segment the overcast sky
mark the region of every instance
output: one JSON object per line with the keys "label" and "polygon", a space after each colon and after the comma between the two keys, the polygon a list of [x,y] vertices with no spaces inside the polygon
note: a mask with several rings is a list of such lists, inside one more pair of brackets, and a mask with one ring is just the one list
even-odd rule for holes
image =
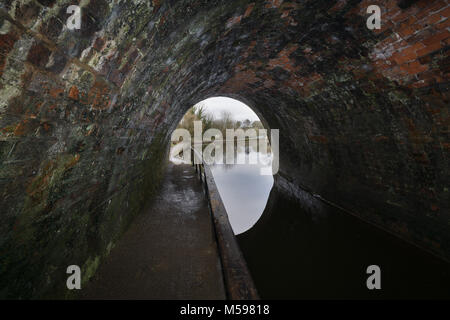
{"label": "overcast sky", "polygon": [[216,119],[220,118],[221,114],[223,110],[229,111],[232,115],[233,119],[242,121],[246,119],[253,121],[259,121],[258,116],[245,104],[237,100],[225,97],[213,97],[205,100],[199,103],[205,105],[205,110],[209,113],[213,115]]}

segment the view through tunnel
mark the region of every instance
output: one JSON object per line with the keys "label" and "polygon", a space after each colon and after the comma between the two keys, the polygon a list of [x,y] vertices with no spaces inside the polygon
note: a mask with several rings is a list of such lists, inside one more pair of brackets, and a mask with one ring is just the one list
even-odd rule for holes
{"label": "view through tunnel", "polygon": [[[261,169],[272,170],[272,154],[266,130],[258,116],[246,105],[234,99],[224,97],[208,98],[192,107],[183,118],[177,128],[187,130],[193,139],[187,142],[182,140],[176,148],[177,136],[172,135],[172,139],[171,162],[178,163],[183,160],[176,154],[177,150],[183,150],[183,144],[187,144],[190,148],[195,143],[201,144],[203,156],[211,159],[206,159],[211,167],[212,173],[225,206],[233,230],[236,235],[249,230],[259,219],[266,205],[269,194],[273,184],[273,174],[261,174]],[[199,132],[202,138],[199,142],[194,142],[194,124],[195,120],[201,128]],[[226,160],[226,150],[231,146],[234,150],[231,161]],[[213,129],[212,135],[205,134],[209,129]],[[207,147],[210,143],[215,148]],[[231,145],[226,143],[232,141]]]}

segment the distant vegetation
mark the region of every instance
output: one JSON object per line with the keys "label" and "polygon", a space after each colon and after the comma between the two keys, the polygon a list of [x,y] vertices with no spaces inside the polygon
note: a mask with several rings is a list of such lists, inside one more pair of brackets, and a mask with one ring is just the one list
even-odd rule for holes
{"label": "distant vegetation", "polygon": [[234,120],[232,114],[226,110],[222,112],[219,118],[214,118],[214,116],[206,112],[204,104],[200,104],[195,106],[188,111],[180,122],[177,128],[183,128],[188,130],[193,138],[194,132],[194,121],[202,121],[202,126],[203,134],[207,129],[214,128],[220,130],[224,139],[226,136],[226,129],[241,129],[245,130],[250,129],[255,129],[259,136],[259,129],[265,129],[260,121],[252,121],[248,119],[242,121],[238,121]]}

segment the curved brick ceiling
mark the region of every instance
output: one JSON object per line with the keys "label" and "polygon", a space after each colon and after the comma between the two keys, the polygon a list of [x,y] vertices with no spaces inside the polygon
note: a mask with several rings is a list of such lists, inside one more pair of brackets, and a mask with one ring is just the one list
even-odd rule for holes
{"label": "curved brick ceiling", "polygon": [[[448,135],[449,1],[377,1],[338,0],[266,1],[136,0],[130,1],[0,0],[0,190],[1,194],[0,237],[0,295],[8,297],[53,296],[62,293],[66,266],[78,260],[90,276],[130,220],[153,193],[164,166],[170,133],[190,106],[210,96],[224,95],[240,99],[252,107],[270,127],[280,129],[280,175],[276,178],[278,185],[295,194],[300,186],[444,258],[450,258]],[[70,31],[65,26],[67,6],[78,2],[83,8],[82,30]],[[366,28],[366,8],[377,3],[382,9],[382,30],[371,31]]]}

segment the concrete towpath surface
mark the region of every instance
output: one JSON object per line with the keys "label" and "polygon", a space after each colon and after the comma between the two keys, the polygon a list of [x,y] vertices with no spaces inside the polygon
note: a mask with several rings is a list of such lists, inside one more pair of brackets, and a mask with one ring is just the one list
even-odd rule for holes
{"label": "concrete towpath surface", "polygon": [[220,261],[211,218],[202,187],[192,166],[184,164],[176,165],[169,163],[158,196],[145,211],[136,218],[99,268],[94,278],[82,291],[81,299],[225,299],[225,291]]}

